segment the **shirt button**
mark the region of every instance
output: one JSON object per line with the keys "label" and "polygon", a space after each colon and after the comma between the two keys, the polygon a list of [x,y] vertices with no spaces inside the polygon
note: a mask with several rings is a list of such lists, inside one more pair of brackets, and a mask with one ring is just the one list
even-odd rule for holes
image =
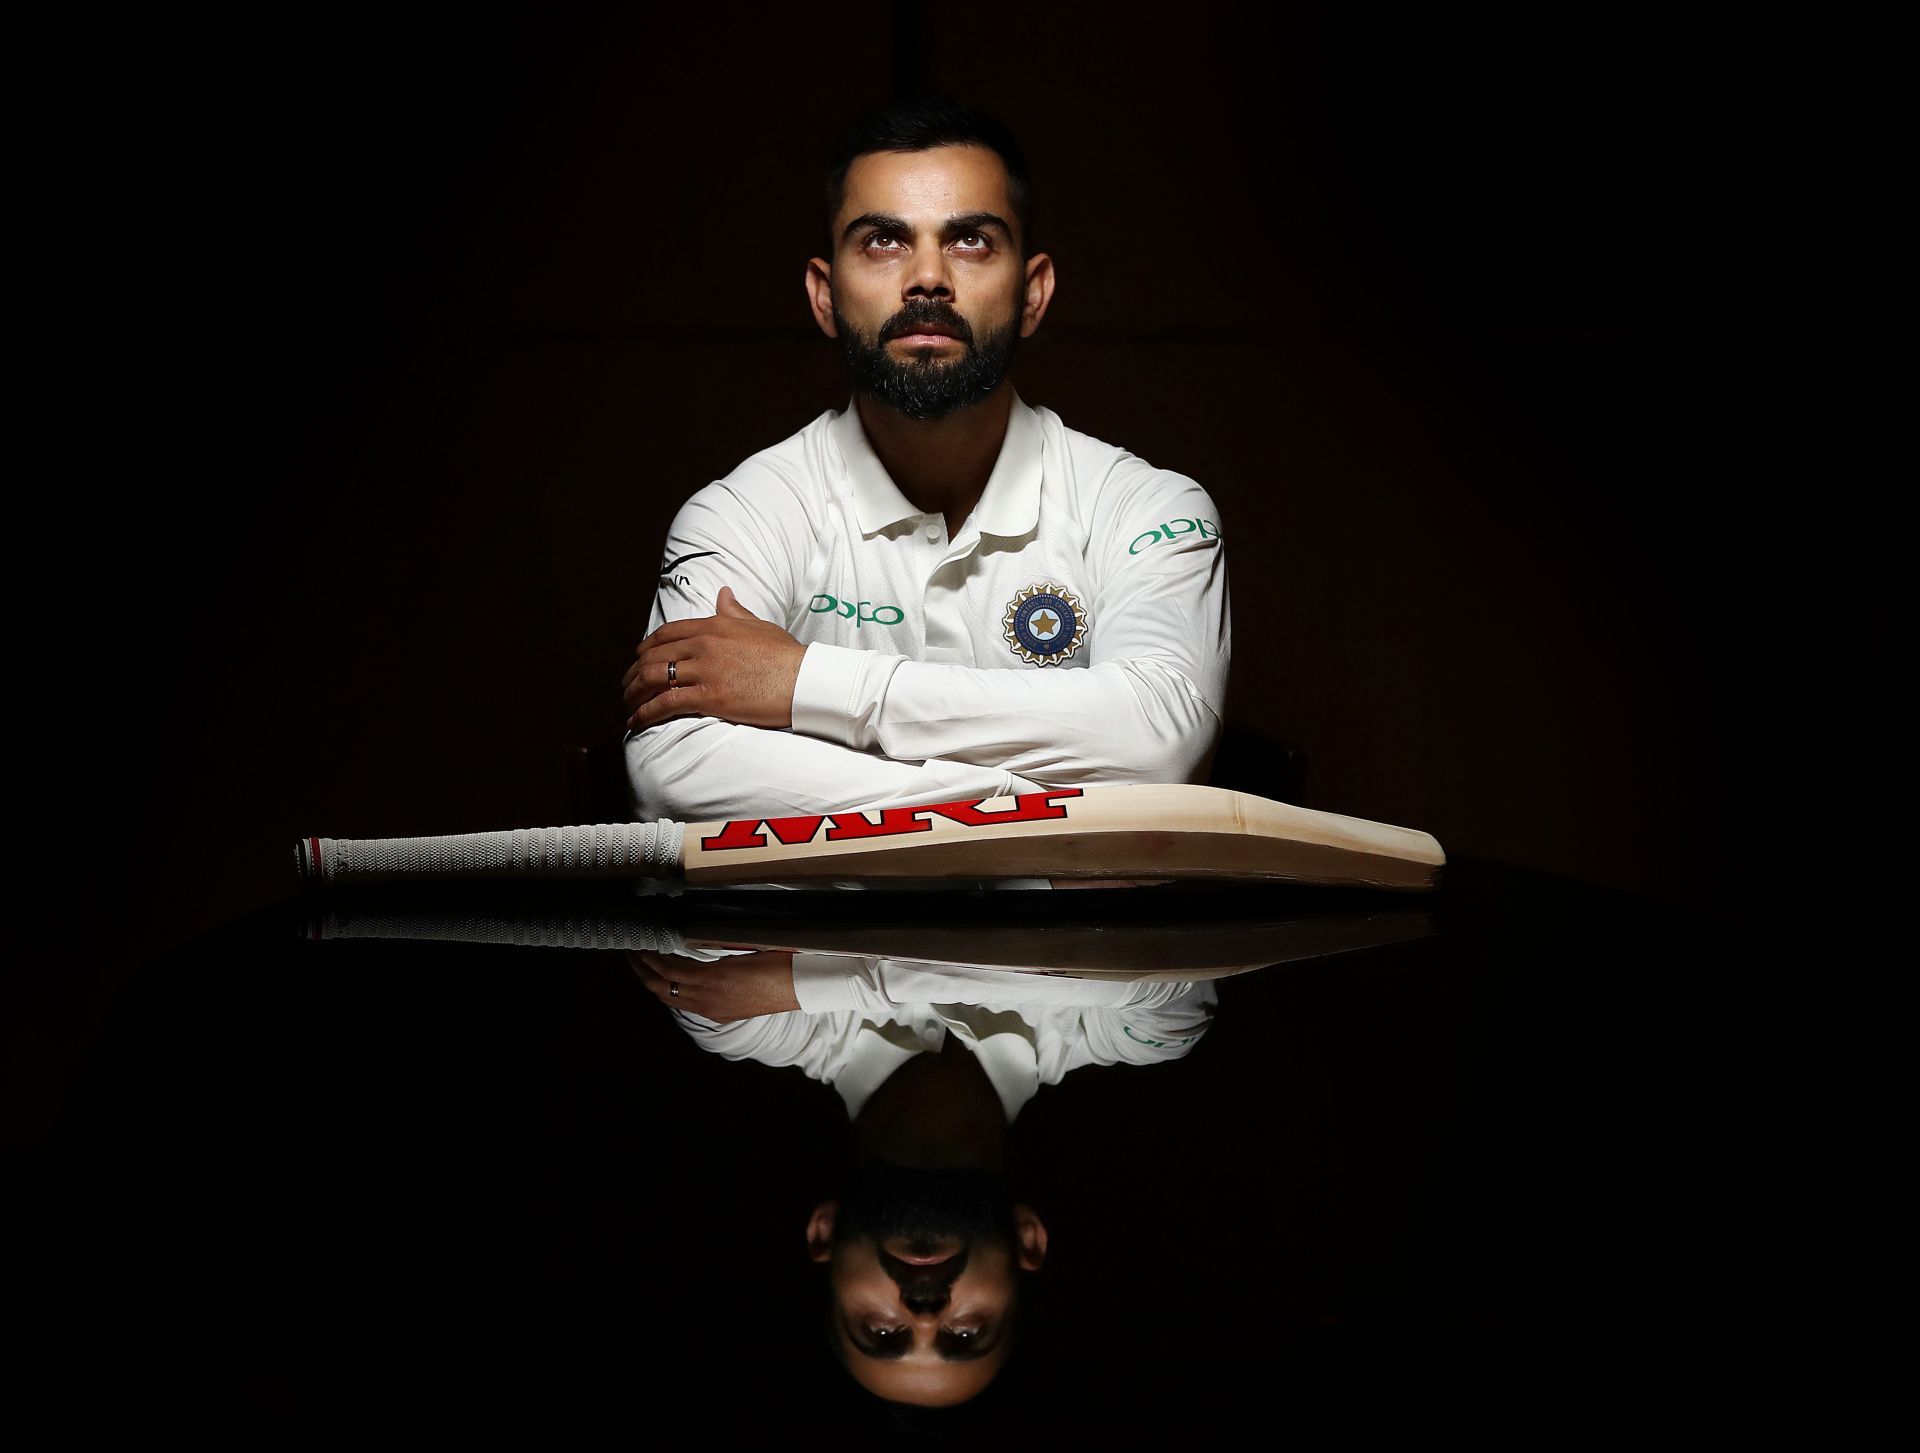
{"label": "shirt button", "polygon": [[930,542],[938,541],[940,532],[937,524],[929,522],[925,527],[925,538]]}

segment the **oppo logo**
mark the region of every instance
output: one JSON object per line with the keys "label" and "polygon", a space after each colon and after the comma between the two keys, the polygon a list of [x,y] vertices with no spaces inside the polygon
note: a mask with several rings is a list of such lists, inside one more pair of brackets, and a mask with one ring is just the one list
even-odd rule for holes
{"label": "oppo logo", "polygon": [[1193,519],[1178,519],[1161,525],[1137,536],[1129,546],[1129,555],[1135,555],[1159,543],[1194,534],[1204,539],[1215,539],[1220,537],[1219,527],[1216,521]]}
{"label": "oppo logo", "polygon": [[853,602],[839,600],[828,594],[816,594],[808,604],[811,613],[833,612],[855,621],[856,627],[869,622],[885,626],[899,625],[904,619],[904,611],[896,605],[875,605],[868,601]]}

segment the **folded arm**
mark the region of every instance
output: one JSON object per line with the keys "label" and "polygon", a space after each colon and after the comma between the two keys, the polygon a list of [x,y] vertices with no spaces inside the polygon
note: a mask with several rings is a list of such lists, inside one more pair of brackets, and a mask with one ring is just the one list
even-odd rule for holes
{"label": "folded arm", "polygon": [[1218,737],[1231,643],[1225,565],[1217,529],[1126,536],[1138,518],[1172,516],[1187,524],[1213,510],[1203,491],[1176,476],[1149,475],[1131,491],[1117,490],[1091,528],[1087,668],[978,668],[816,643],[802,648],[790,636],[804,521],[772,519],[793,507],[778,490],[738,498],[724,483],[697,494],[675,521],[666,558],[685,567],[664,571],[651,630],[627,676],[629,773],[639,814],[701,820],[781,807],[793,813],[922,803],[1065,786],[1196,780]]}
{"label": "folded arm", "polygon": [[[1197,780],[1219,735],[1230,655],[1230,619],[1225,558],[1212,503],[1198,484],[1140,465],[1102,494],[1087,526],[1087,667],[985,668],[926,662],[820,644],[808,645],[798,673],[791,716],[795,732],[896,759],[932,759],[998,766],[1047,787]],[[1166,530],[1139,528],[1148,519],[1170,522]]]}
{"label": "folded arm", "polygon": [[808,645],[798,673],[791,712],[795,732],[896,759],[942,759],[1004,768],[1045,786],[1193,781],[1217,739],[1226,674],[1229,629],[1224,560],[1218,540],[1193,538],[1133,563],[1101,592],[1089,623],[1091,666],[1023,670],[911,661],[901,657],[820,644]]}
{"label": "folded arm", "polygon": [[637,818],[663,817],[681,821],[714,821],[773,811],[805,815],[866,807],[918,805],[1037,791],[1039,786],[1002,769],[948,761],[900,762],[806,737],[707,718],[681,718],[630,735],[626,742],[627,768]]}

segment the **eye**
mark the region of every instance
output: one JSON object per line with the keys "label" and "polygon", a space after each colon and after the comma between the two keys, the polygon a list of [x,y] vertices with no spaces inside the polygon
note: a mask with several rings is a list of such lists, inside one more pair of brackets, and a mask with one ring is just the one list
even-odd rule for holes
{"label": "eye", "polygon": [[901,245],[899,238],[893,234],[881,232],[876,232],[868,237],[865,244],[867,248],[875,250],[895,250]]}
{"label": "eye", "polygon": [[985,250],[991,245],[984,234],[977,232],[971,232],[958,239],[958,243],[966,250]]}

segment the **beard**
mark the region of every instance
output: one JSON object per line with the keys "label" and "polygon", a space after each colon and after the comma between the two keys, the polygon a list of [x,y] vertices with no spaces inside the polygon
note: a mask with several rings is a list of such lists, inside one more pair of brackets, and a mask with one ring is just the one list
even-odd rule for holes
{"label": "beard", "polygon": [[897,1239],[912,1245],[927,1245],[955,1237],[968,1246],[997,1243],[1011,1246],[1015,1238],[1012,1197],[1002,1179],[978,1169],[910,1169],[885,1161],[872,1161],[856,1170],[846,1186],[835,1222],[832,1240],[838,1246],[871,1239],[876,1244]]}
{"label": "beard", "polygon": [[[932,298],[915,298],[886,322],[877,339],[869,341],[834,307],[833,314],[856,390],[914,420],[936,420],[981,402],[1000,384],[1010,365],[1018,337],[1018,311],[1003,327],[992,329],[976,342],[971,326],[949,305]],[[888,341],[934,323],[950,330],[964,347],[960,357],[949,361],[925,353],[903,362],[887,352]]]}

